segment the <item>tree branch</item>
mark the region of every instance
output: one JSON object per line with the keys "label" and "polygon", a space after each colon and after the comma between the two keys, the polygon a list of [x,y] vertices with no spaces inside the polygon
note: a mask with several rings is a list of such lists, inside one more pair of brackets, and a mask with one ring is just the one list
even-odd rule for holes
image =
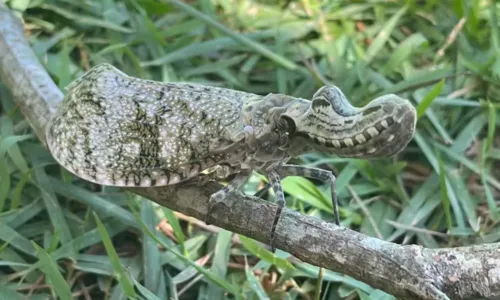
{"label": "tree branch", "polygon": [[56,106],[63,100],[63,94],[52,80],[33,52],[24,35],[22,20],[21,20],[0,4],[0,79],[10,90],[17,105],[32,127],[40,141],[45,145],[45,135],[44,128],[50,117],[55,112]]}
{"label": "tree branch", "polygon": [[[476,299],[480,297],[492,297],[500,295],[500,244],[494,244],[455,248],[437,249],[426,249],[420,246],[403,246],[363,235],[357,232],[328,223],[315,218],[284,209],[277,227],[275,245],[279,248],[290,253],[302,261],[348,275],[403,299],[445,299],[438,290],[444,291],[450,299]],[[36,57],[24,36],[22,24],[11,12],[0,5],[0,78],[12,92],[15,101],[30,123],[40,140],[45,144],[44,129],[50,115],[55,112],[55,107],[63,100],[63,94],[54,83]],[[215,225],[265,243],[269,240],[269,233],[276,208],[274,204],[252,197],[240,195],[233,196],[229,202],[215,205],[208,219]],[[197,186],[197,179],[176,185],[158,188],[131,188],[130,191],[143,196],[161,205],[202,220],[207,212],[207,202],[210,195],[221,188],[219,184],[211,182],[203,186]]]}

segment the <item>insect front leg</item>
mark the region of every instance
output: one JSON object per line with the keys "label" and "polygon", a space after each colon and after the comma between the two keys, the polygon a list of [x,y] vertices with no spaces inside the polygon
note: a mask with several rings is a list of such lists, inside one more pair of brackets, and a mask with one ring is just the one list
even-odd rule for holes
{"label": "insect front leg", "polygon": [[338,208],[338,202],[335,190],[335,186],[336,178],[331,171],[324,170],[319,168],[310,167],[285,164],[280,166],[275,170],[281,177],[292,176],[300,176],[325,182],[329,182],[331,186],[331,199],[333,207],[334,216],[336,225],[340,225],[340,220]]}
{"label": "insect front leg", "polygon": [[276,171],[272,171],[267,174],[270,184],[275,194],[276,202],[278,206],[273,222],[270,234],[270,242],[271,250],[274,254],[275,250],[274,244],[275,234],[275,230],[281,214],[282,209],[285,205],[285,197],[282,189],[280,176]]}
{"label": "insect front leg", "polygon": [[208,218],[214,205],[221,202],[225,201],[229,194],[239,189],[248,178],[251,172],[250,170],[243,170],[237,174],[235,178],[231,181],[223,188],[217,192],[211,195],[209,200],[207,209],[207,213],[205,217],[205,224],[212,224],[208,220]]}

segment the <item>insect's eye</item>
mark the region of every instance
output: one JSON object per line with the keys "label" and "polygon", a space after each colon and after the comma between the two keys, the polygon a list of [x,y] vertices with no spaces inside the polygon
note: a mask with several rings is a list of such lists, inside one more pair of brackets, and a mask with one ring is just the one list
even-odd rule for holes
{"label": "insect's eye", "polygon": [[281,117],[278,123],[277,128],[276,130],[285,131],[288,129],[288,124],[286,120],[282,118]]}

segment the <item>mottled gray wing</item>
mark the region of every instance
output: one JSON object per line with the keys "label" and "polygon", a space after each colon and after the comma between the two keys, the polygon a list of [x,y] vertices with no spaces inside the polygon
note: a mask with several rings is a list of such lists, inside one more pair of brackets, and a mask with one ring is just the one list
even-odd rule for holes
{"label": "mottled gray wing", "polygon": [[214,151],[214,146],[234,143],[236,134],[242,130],[241,111],[244,101],[257,95],[220,88],[189,84],[162,83],[130,77],[108,64],[101,64],[90,70],[68,87],[68,92],[61,106],[47,128],[47,141],[50,151],[59,163],[73,173],[87,180],[105,185],[126,186],[160,186],[175,183],[196,175],[205,169],[224,161],[226,153]]}

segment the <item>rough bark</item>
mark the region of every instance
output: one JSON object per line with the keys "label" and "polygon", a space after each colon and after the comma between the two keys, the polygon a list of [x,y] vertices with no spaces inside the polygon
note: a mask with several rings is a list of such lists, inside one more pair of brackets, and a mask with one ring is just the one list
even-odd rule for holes
{"label": "rough bark", "polygon": [[63,98],[63,94],[53,81],[34,53],[25,37],[22,22],[21,20],[6,9],[2,7],[2,3],[0,3],[0,79],[10,90],[17,105],[32,127],[40,141],[45,145],[45,137],[44,128],[50,117],[55,111],[57,104],[61,102]]}
{"label": "rough bark", "polygon": [[[284,209],[277,227],[275,245],[279,248],[290,253],[302,261],[348,275],[403,299],[445,299],[438,290],[442,291],[451,299],[476,299],[481,298],[500,299],[500,243],[454,248],[428,249],[418,246],[403,246],[363,235],[357,232],[328,223],[315,218]],[[24,36],[22,24],[8,9],[2,7],[0,2],[0,79],[11,91],[17,104],[30,123],[40,140],[44,143],[44,128],[50,116],[64,97],[35,56]],[[276,208],[274,204],[256,198],[240,195],[231,198],[231,202],[215,206],[208,219],[215,225],[265,243],[269,240],[269,233]],[[207,199],[213,193],[221,188],[217,182],[198,187],[196,179],[179,185],[159,188],[137,188],[129,190],[166,207],[203,220],[207,211]]]}

